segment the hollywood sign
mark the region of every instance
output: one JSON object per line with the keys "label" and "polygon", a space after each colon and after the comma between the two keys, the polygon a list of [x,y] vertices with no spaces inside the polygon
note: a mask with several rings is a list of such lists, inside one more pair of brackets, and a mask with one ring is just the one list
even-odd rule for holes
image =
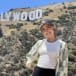
{"label": "hollywood sign", "polygon": [[42,16],[42,10],[40,9],[35,10],[30,12],[13,12],[15,13],[10,12],[2,13],[0,16],[0,22],[3,21],[11,21],[9,20],[16,21],[25,21],[29,19],[31,21],[36,19],[40,19]]}

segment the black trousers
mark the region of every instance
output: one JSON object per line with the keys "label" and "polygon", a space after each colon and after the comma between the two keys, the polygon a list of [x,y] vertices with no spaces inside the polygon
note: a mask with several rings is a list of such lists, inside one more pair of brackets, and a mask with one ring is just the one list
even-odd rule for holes
{"label": "black trousers", "polygon": [[55,70],[53,69],[47,69],[41,68],[37,66],[34,68],[34,70],[32,76],[55,76]]}

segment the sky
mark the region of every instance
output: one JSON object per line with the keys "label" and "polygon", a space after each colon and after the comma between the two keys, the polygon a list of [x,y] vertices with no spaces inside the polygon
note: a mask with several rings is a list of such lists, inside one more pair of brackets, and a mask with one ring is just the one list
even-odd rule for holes
{"label": "sky", "polygon": [[[22,8],[31,7],[31,8],[35,7],[39,7],[48,5],[52,3],[61,3],[65,2],[74,1],[72,0],[0,0],[0,13],[6,12],[11,9]],[[76,0],[74,0],[75,2]]]}

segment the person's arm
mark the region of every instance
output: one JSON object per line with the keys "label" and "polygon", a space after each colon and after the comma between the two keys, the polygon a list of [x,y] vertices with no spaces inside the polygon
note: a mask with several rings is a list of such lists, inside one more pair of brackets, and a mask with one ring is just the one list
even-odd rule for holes
{"label": "person's arm", "polygon": [[56,72],[56,76],[68,76],[68,51],[67,44],[64,42],[62,42],[60,47],[59,58],[57,61],[58,63],[57,62]]}
{"label": "person's arm", "polygon": [[27,62],[26,63],[26,67],[31,68],[32,67],[32,63],[37,59],[38,55],[38,51],[37,51],[39,47],[41,40],[38,40],[33,46],[30,51],[26,54]]}
{"label": "person's arm", "polygon": [[59,66],[59,70],[57,71],[60,73],[56,76],[68,76],[68,53],[67,44],[66,43],[62,43],[62,46],[60,55]]}
{"label": "person's arm", "polygon": [[63,55],[62,60],[63,58],[63,64],[64,76],[68,76],[68,50],[66,42],[63,50]]}

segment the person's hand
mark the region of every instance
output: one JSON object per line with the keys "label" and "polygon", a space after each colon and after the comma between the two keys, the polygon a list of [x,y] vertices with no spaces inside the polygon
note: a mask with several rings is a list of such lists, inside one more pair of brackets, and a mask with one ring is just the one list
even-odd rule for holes
{"label": "person's hand", "polygon": [[33,67],[32,63],[26,63],[26,67],[30,69]]}

